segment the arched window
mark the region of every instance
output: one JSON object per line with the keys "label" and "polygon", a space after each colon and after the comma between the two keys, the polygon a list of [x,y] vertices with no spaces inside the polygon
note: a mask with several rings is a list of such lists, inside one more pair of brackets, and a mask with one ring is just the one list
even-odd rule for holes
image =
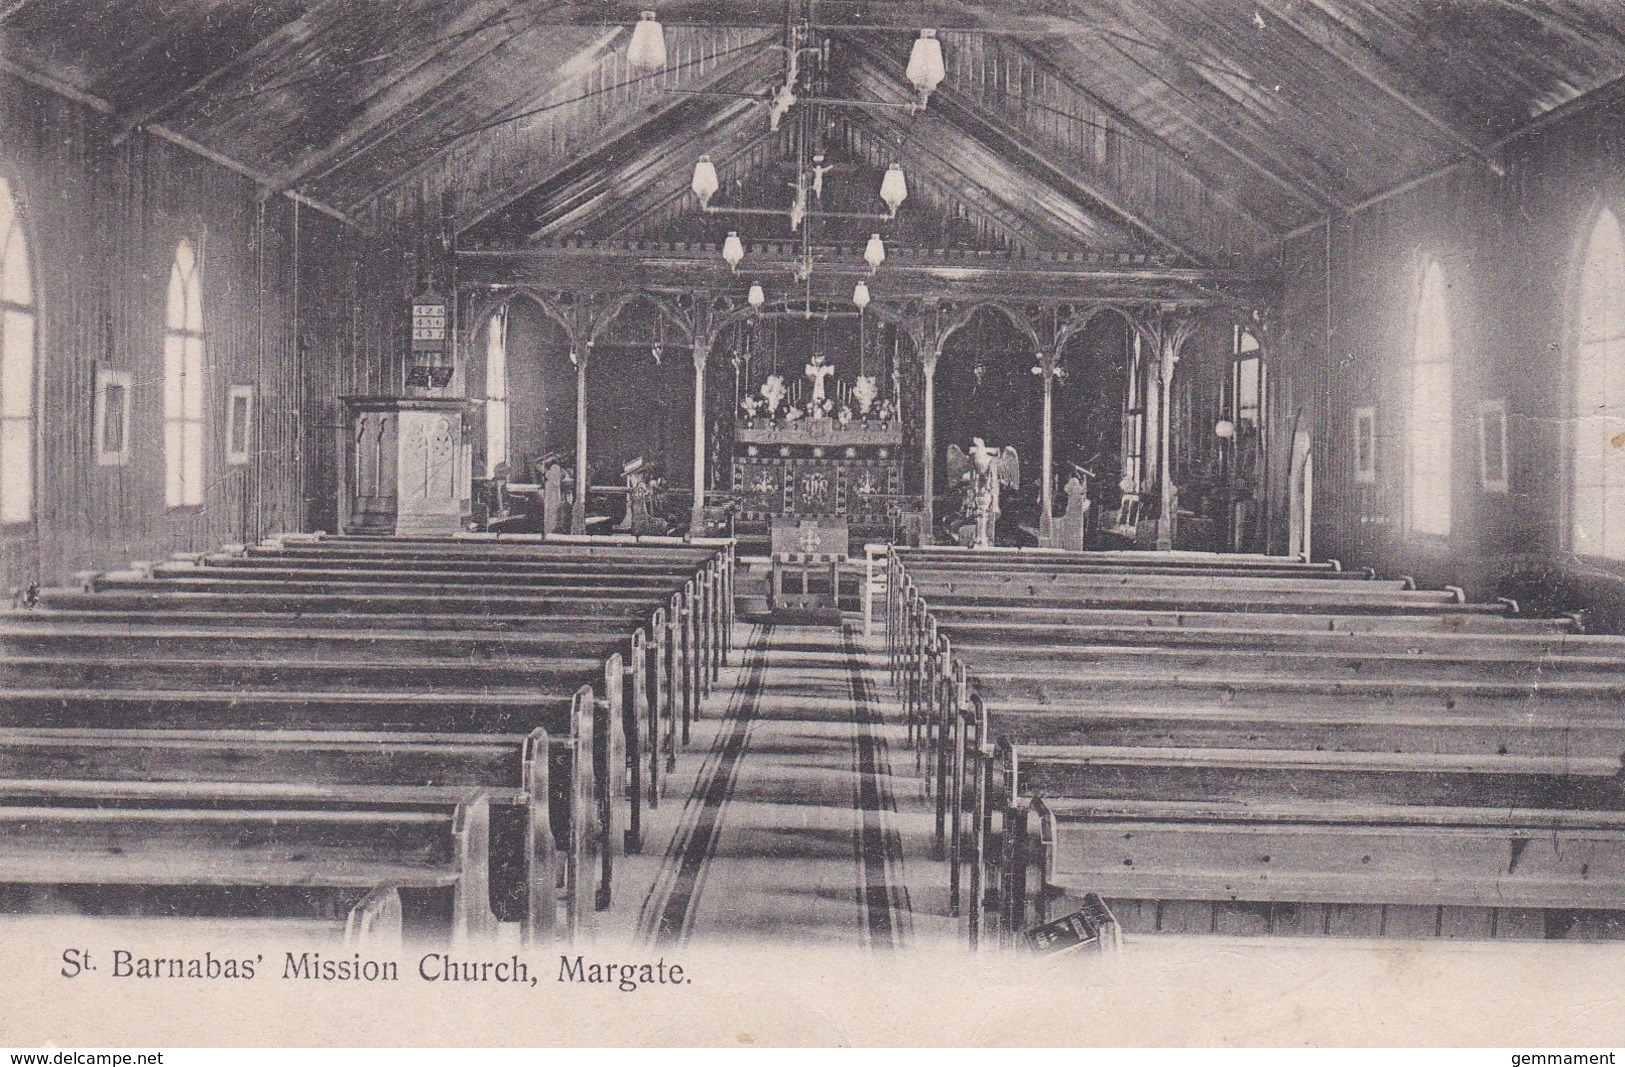
{"label": "arched window", "polygon": [[166,500],[169,507],[201,504],[203,490],[204,388],[204,341],[201,284],[198,265],[190,241],[183,238],[177,249],[168,288],[164,357]]}
{"label": "arched window", "polygon": [[1441,265],[1433,260],[1424,274],[1417,312],[1410,411],[1407,510],[1411,532],[1448,537],[1451,523],[1451,464],[1453,444],[1452,347],[1447,297],[1448,288]]}
{"label": "arched window", "polygon": [[490,318],[487,330],[486,361],[486,476],[492,477],[498,465],[508,463],[510,446],[507,359],[507,311],[505,307]]}
{"label": "arched window", "polygon": [[1615,443],[1625,431],[1625,245],[1618,220],[1612,211],[1602,210],[1590,235],[1580,278],[1574,380],[1574,424],[1572,536],[1575,553],[1625,560],[1625,451]]}
{"label": "arched window", "polygon": [[0,524],[28,522],[33,516],[34,472],[34,384],[36,353],[36,326],[35,303],[27,243],[15,199],[7,182],[0,178],[0,313]]}

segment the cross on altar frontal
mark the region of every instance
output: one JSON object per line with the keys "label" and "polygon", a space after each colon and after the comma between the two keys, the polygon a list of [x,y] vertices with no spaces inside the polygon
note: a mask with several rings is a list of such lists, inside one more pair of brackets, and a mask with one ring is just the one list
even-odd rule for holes
{"label": "cross on altar frontal", "polygon": [[804,369],[804,374],[811,380],[813,388],[812,395],[812,401],[816,404],[821,404],[825,398],[825,380],[835,373],[835,366],[826,363],[826,357],[821,354],[814,354]]}

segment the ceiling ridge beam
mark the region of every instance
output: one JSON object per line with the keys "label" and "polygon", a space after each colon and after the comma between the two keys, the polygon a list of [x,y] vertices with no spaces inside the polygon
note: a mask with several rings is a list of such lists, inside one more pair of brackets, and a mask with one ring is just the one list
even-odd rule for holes
{"label": "ceiling ridge beam", "polygon": [[1286,27],[1302,40],[1326,54],[1446,137],[1451,143],[1477,157],[1497,176],[1504,176],[1505,168],[1494,152],[1414,98],[1411,94],[1400,89],[1343,45],[1332,43],[1332,33],[1327,34],[1327,40],[1319,40],[1314,33],[1295,19],[1290,11],[1283,11],[1275,0],[1255,0],[1260,11],[1269,14],[1277,23]]}
{"label": "ceiling ridge beam", "polygon": [[[1186,245],[1120,202],[1118,198],[1095,185],[1068,172],[1067,168],[1044,149],[1034,144],[1021,132],[1004,119],[975,101],[945,86],[939,86],[932,96],[944,109],[943,118],[951,122],[946,110],[958,109],[1008,142],[1039,174],[1034,175],[1064,195],[1079,195],[1093,202],[1155,242],[1194,262],[1205,262],[1205,257],[1194,252]],[[869,65],[898,79],[906,76],[892,58],[844,37],[843,41],[864,57]],[[985,138],[967,129],[968,134],[985,143]]]}

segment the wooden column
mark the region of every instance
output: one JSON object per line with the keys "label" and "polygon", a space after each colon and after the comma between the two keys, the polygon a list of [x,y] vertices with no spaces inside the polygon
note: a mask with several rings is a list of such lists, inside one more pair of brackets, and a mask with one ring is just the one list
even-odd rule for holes
{"label": "wooden column", "polygon": [[935,441],[934,382],[939,352],[933,339],[921,352],[924,381],[922,446],[923,470],[921,530],[921,544],[933,544],[935,536],[934,513],[934,463]]}
{"label": "wooden column", "polygon": [[1040,546],[1047,546],[1053,535],[1053,393],[1055,380],[1065,374],[1060,365],[1060,352],[1056,350],[1038,352],[1038,362],[1032,370],[1041,377],[1043,390],[1042,421]]}
{"label": "wooden column", "polygon": [[1154,397],[1148,393],[1147,402],[1156,401],[1156,462],[1161,484],[1161,513],[1158,521],[1157,550],[1168,551],[1173,547],[1177,509],[1177,496],[1171,473],[1171,386],[1183,346],[1195,330],[1195,318],[1170,303],[1149,309],[1133,320],[1137,332],[1152,351],[1156,364],[1147,366],[1147,383],[1157,385]]}
{"label": "wooden column", "polygon": [[571,530],[573,534],[580,535],[586,532],[586,507],[589,484],[589,476],[587,456],[587,372],[589,345],[584,351],[572,350],[572,362],[576,363],[577,375],[576,420],[576,459],[575,468],[576,490],[572,508]]}
{"label": "wooden column", "polygon": [[1163,349],[1160,353],[1160,390],[1159,435],[1161,507],[1156,546],[1159,551],[1172,551],[1174,520],[1176,516],[1177,497],[1171,475],[1171,385],[1178,357],[1170,341],[1164,338]]}
{"label": "wooden column", "polygon": [[690,528],[691,535],[699,536],[705,532],[706,414],[706,371],[710,350],[710,340],[696,339],[692,352],[695,374],[693,444],[693,497]]}

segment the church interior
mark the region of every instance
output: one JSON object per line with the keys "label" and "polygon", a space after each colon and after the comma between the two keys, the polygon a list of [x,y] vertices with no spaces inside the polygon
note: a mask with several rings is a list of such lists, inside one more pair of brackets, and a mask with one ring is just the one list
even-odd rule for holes
{"label": "church interior", "polygon": [[1611,941],[1625,931],[1625,6],[1570,0],[346,0],[0,0],[0,585],[0,923],[43,913],[297,928],[336,942],[774,943],[1125,954],[1160,938]]}

